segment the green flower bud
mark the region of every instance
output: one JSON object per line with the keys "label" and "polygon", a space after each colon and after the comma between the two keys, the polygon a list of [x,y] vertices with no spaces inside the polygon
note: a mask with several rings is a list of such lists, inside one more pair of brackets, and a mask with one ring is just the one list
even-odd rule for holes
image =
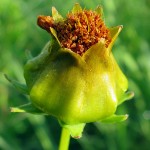
{"label": "green flower bud", "polygon": [[113,28],[107,28],[102,19],[102,8],[98,7],[95,11],[82,10],[79,4],[76,4],[71,12],[68,14],[66,19],[62,18],[55,8],[52,8],[52,17],[48,16],[38,16],[38,25],[49,32],[52,36],[52,41],[47,44],[46,46],[38,56],[28,61],[24,68],[24,75],[26,82],[28,91],[31,101],[30,109],[26,109],[26,105],[18,109],[13,108],[12,111],[18,111],[22,110],[33,113],[40,112],[54,116],[58,119],[61,125],[69,129],[71,133],[74,137],[79,137],[86,123],[98,121],[109,122],[118,122],[126,119],[128,115],[123,115],[119,116],[115,115],[116,110],[118,105],[124,101],[132,97],[134,93],[126,93],[128,86],[128,82],[125,76],[120,69],[113,56],[111,49],[116,39],[122,28],[122,26],[118,26]]}

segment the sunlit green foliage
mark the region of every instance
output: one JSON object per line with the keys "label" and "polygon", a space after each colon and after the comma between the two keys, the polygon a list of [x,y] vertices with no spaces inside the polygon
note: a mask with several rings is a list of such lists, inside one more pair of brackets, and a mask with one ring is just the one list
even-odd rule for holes
{"label": "sunlit green foliage", "polygon": [[136,93],[133,100],[127,102],[120,106],[118,110],[118,114],[129,113],[129,119],[121,124],[109,124],[109,125],[97,123],[88,124],[86,127],[82,138],[78,140],[71,140],[70,150],[75,150],[123,150],[148,150],[150,141],[150,91],[150,27],[149,29],[150,23],[150,4],[149,0],[125,0],[103,0],[99,1],[81,0],[68,0],[64,1],[58,0],[17,0],[13,1],[7,0],[1,0],[0,3],[0,66],[0,149],[5,150],[40,150],[57,149],[60,133],[60,126],[54,118],[50,117],[37,116],[26,114],[9,114],[9,106],[16,106],[20,104],[24,104],[28,102],[28,98],[16,91],[6,80],[3,75],[5,73],[19,81],[24,82],[23,75],[23,66],[26,61],[25,53],[28,49],[35,56],[38,54],[50,37],[47,33],[39,28],[36,24],[37,16],[41,14],[48,15],[51,13],[51,7],[55,6],[60,13],[64,15],[71,9],[75,2],[79,2],[84,9],[84,7],[93,9],[100,3],[104,8],[105,20],[106,24],[110,27],[122,24],[124,27],[113,49],[113,52],[120,66],[123,70],[129,80],[129,88]]}

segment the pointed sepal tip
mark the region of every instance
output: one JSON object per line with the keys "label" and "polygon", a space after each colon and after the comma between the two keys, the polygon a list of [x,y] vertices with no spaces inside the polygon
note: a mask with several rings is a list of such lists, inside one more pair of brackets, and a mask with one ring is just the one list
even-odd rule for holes
{"label": "pointed sepal tip", "polygon": [[113,115],[106,118],[100,121],[100,122],[105,123],[118,123],[124,121],[128,118],[128,114],[123,115],[119,115],[113,114]]}
{"label": "pointed sepal tip", "polygon": [[45,113],[37,108],[31,103],[29,103],[16,107],[10,107],[10,112],[17,113],[27,113],[34,114],[43,115],[47,115]]}

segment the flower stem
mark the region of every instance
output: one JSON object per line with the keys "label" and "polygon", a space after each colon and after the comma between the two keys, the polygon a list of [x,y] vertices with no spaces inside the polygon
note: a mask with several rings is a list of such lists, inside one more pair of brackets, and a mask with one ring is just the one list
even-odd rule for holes
{"label": "flower stem", "polygon": [[64,128],[62,128],[61,136],[59,146],[59,150],[68,150],[70,141],[70,134],[68,130]]}

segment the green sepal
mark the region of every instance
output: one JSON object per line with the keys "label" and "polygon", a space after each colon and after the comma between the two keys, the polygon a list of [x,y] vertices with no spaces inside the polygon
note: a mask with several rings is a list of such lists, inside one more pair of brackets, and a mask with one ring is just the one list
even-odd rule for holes
{"label": "green sepal", "polygon": [[70,134],[73,138],[78,139],[82,137],[82,133],[86,124],[84,123],[78,124],[74,124],[72,125],[66,124],[59,120],[59,122],[62,127],[67,129],[68,131],[69,129]]}
{"label": "green sepal", "polygon": [[53,41],[48,41],[45,45],[41,52],[41,53],[45,53],[43,52],[48,51],[50,54],[52,47]]}
{"label": "green sepal", "polygon": [[64,20],[63,18],[58,12],[55,7],[52,7],[52,16],[55,23],[60,22]]}
{"label": "green sepal", "polygon": [[118,123],[124,121],[128,118],[128,117],[127,113],[126,115],[119,115],[113,114],[113,115],[102,120],[99,122],[106,123]]}
{"label": "green sepal", "polygon": [[99,5],[96,9],[96,11],[95,9],[96,13],[100,15],[103,21],[104,21],[104,15],[102,6]]}
{"label": "green sepal", "polygon": [[77,13],[82,12],[82,9],[79,3],[76,3],[73,8],[72,11],[72,13]]}
{"label": "green sepal", "polygon": [[[50,27],[50,30],[52,34],[55,38],[59,46],[60,48],[61,46],[61,44],[57,36],[57,34],[55,30],[55,29]],[[53,41],[54,43],[54,39],[52,39]]]}
{"label": "green sepal", "polygon": [[27,103],[29,104],[25,104],[17,107],[11,107],[10,110],[12,112],[19,112],[19,113],[23,112],[32,114],[45,115],[43,114],[47,115],[45,113],[35,107],[32,103]]}
{"label": "green sepal", "polygon": [[[100,41],[92,46],[83,54],[82,59],[87,63],[89,63],[87,64],[94,67],[96,66],[95,64],[100,62],[102,60],[100,59],[104,59],[105,54],[107,53],[107,49],[105,47],[105,42],[102,38]],[[102,58],[100,56],[104,56]]]}
{"label": "green sepal", "polygon": [[19,91],[24,94],[30,95],[29,94],[29,92],[27,86],[24,84],[22,84],[15,80],[10,79],[6,74],[4,74],[5,78]]}
{"label": "green sepal", "polygon": [[130,91],[129,91],[125,93],[124,94],[122,98],[119,102],[118,105],[119,105],[125,101],[132,99],[134,96],[134,92]]}
{"label": "green sepal", "polygon": [[111,50],[111,49],[114,44],[114,43],[116,40],[123,27],[123,25],[118,25],[120,26],[113,27],[109,29],[110,31],[111,36],[112,38],[111,42],[108,47],[109,50]]}

